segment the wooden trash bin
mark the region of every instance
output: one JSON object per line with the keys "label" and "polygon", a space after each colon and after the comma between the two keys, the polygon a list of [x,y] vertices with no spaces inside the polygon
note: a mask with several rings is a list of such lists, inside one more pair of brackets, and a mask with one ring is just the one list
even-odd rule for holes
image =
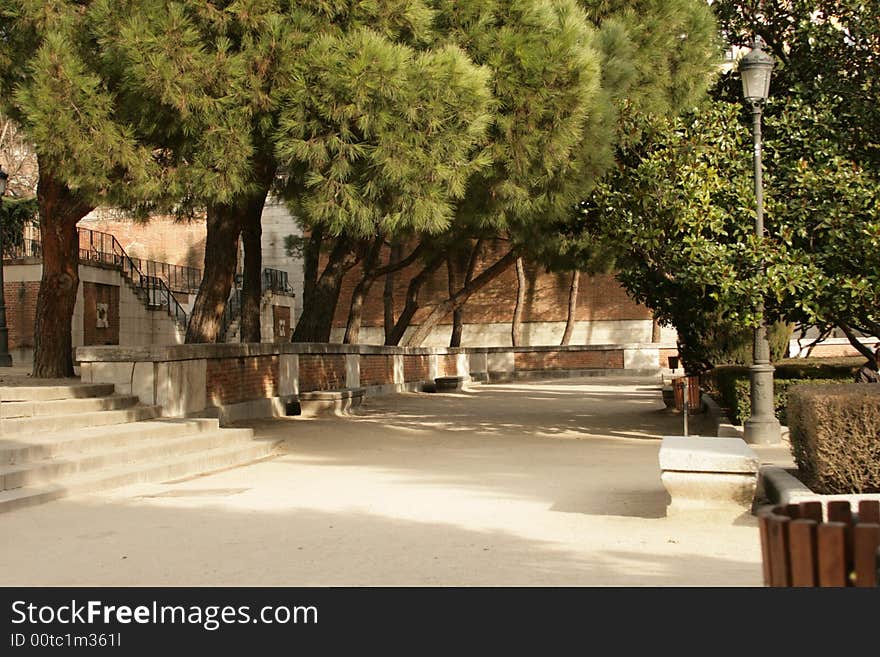
{"label": "wooden trash bin", "polygon": [[676,377],[672,379],[672,384],[674,395],[675,408],[680,411],[684,410],[685,391],[687,391],[687,395],[689,411],[692,414],[699,412],[702,405],[699,376],[685,376],[683,377]]}
{"label": "wooden trash bin", "polygon": [[759,514],[764,582],[768,587],[877,587],[880,564],[880,501],[860,501],[857,514],[853,514],[849,501],[831,501],[827,503],[827,514],[823,519],[823,506],[820,501],[765,507]]}

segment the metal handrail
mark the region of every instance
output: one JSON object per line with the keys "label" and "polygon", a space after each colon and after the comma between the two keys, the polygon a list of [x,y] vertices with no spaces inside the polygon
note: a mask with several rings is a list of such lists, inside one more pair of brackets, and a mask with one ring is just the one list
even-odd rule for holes
{"label": "metal handrail", "polygon": [[189,294],[197,293],[201,282],[202,271],[197,268],[150,260],[146,260],[132,257],[132,259],[138,266],[140,270],[149,276],[153,276],[163,279],[172,291]]}
{"label": "metal handrail", "polygon": [[[225,306],[220,322],[219,341],[224,343],[228,338],[228,333],[233,323],[241,318],[242,307],[241,280],[240,276],[236,276],[235,283]],[[262,273],[261,286],[262,292],[271,292],[291,295],[293,291],[289,283],[289,275],[287,271],[270,268],[264,268]]]}
{"label": "metal handrail", "polygon": [[134,286],[142,290],[147,297],[149,307],[165,309],[174,320],[185,330],[187,323],[187,315],[164,280],[156,276],[147,276],[126,252],[114,235],[79,227],[78,232],[80,261],[95,262],[119,268]]}
{"label": "metal handrail", "polygon": [[264,268],[262,274],[262,292],[270,291],[286,294],[290,294],[292,289],[289,283],[289,275],[287,271],[268,268]]}
{"label": "metal handrail", "polygon": [[14,260],[18,259],[35,258],[42,258],[42,245],[39,240],[27,239],[23,239],[20,244],[4,244],[3,253],[4,259]]}

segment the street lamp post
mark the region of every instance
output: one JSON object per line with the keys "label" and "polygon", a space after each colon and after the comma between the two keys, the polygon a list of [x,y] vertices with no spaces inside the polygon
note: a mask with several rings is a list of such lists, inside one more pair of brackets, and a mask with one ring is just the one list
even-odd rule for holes
{"label": "street lamp post", "polygon": [[[0,225],[0,367],[12,367],[12,358],[8,346],[8,329],[6,321],[6,313],[4,287],[3,266],[3,254],[2,225]],[[2,170],[2,166],[0,166],[0,204],[5,193],[8,178],[8,174]]]}
{"label": "street lamp post", "polygon": [[[780,442],[780,425],[775,416],[774,403],[773,367],[770,361],[770,352],[764,313],[764,303],[762,298],[757,307],[759,325],[754,329],[753,361],[750,371],[751,416],[744,424],[744,439],[748,444],[770,444]],[[763,206],[762,155],[761,121],[763,106],[769,94],[771,74],[774,65],[773,58],[763,50],[763,40],[757,36],[751,50],[741,61],[739,68],[742,78],[744,97],[751,106],[753,117],[754,155],[754,172],[756,205],[755,234],[759,238],[764,237]]]}

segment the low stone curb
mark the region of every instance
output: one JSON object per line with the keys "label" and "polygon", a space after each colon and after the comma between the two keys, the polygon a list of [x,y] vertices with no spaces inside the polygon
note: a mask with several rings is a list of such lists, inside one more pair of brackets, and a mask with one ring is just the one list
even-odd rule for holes
{"label": "low stone curb", "polygon": [[880,501],[880,494],[824,494],[816,493],[784,468],[766,465],[761,467],[759,475],[764,497],[772,504],[795,504],[806,501],[820,501],[825,505],[832,501],[849,501],[854,511],[856,510],[859,502],[865,500],[875,500]]}

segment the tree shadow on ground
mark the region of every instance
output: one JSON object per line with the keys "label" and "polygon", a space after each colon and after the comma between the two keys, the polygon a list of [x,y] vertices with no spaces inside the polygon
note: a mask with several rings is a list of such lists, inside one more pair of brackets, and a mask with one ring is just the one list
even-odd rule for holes
{"label": "tree shadow on ground", "polygon": [[[680,433],[680,418],[665,411],[657,390],[635,392],[623,385],[616,390],[605,385],[600,398],[588,391],[572,398],[568,389],[557,396],[546,387],[518,386],[481,388],[470,395],[412,394],[371,400],[352,417],[303,420],[292,418],[254,424],[258,434],[269,433],[286,439],[287,463],[333,467],[368,468],[385,472],[417,486],[445,486],[478,491],[498,498],[536,500],[554,511],[592,515],[655,518],[665,517],[668,496],[661,483],[657,453],[661,435]],[[537,391],[547,401],[533,402]]]}
{"label": "tree shadow on ground", "polygon": [[[62,500],[39,507],[12,512],[3,516],[4,535],[18,537],[4,542],[0,554],[5,567],[0,574],[0,586],[184,586],[469,585],[760,586],[760,564],[747,557],[723,558],[702,553],[667,534],[602,542],[587,534],[568,540],[541,540],[537,531],[528,536],[494,528],[468,528],[434,519],[429,508],[422,519],[397,518],[363,509],[318,510],[298,507],[295,499],[271,509],[252,491],[227,492],[211,484],[213,490],[189,496],[184,492],[159,498],[111,500],[88,498]],[[184,488],[198,484],[176,484]]]}

